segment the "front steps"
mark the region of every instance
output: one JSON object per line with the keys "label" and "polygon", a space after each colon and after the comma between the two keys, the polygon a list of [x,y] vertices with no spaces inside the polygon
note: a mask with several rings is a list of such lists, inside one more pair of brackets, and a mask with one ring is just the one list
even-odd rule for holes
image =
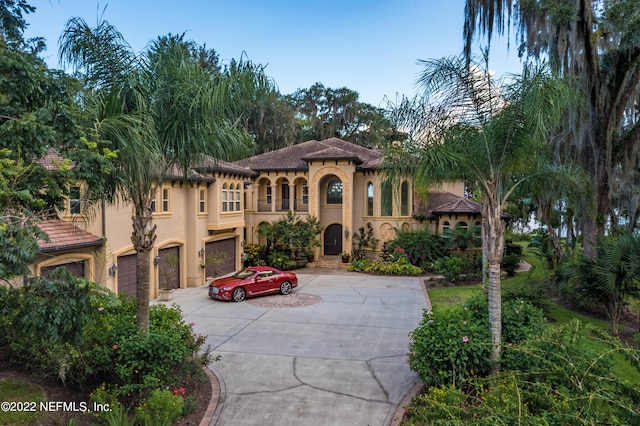
{"label": "front steps", "polygon": [[341,256],[321,256],[319,259],[313,262],[309,262],[306,267],[308,268],[331,269],[347,269],[349,263],[343,263]]}

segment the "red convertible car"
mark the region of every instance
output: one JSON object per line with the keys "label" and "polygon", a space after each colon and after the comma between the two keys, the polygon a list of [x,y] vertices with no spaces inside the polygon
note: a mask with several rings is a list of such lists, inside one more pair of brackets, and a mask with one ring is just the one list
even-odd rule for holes
{"label": "red convertible car", "polygon": [[209,283],[209,297],[221,300],[231,300],[237,302],[242,302],[245,298],[275,293],[289,294],[293,288],[297,287],[297,276],[291,272],[284,272],[272,267],[262,266],[251,266],[229,277],[219,278],[214,280]]}

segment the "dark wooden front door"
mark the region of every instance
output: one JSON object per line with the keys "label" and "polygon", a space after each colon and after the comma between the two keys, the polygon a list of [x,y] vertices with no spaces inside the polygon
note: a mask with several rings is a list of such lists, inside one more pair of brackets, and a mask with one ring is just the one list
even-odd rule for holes
{"label": "dark wooden front door", "polygon": [[332,224],[327,227],[324,234],[324,255],[338,255],[342,250],[342,224]]}

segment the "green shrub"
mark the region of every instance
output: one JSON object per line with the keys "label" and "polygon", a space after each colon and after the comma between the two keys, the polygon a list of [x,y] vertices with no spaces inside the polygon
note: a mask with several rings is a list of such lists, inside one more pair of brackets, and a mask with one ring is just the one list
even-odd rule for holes
{"label": "green shrub", "polygon": [[452,254],[448,256],[443,258],[442,258],[435,262],[432,268],[434,272],[444,275],[449,281],[454,282],[459,281],[463,272],[466,262],[463,257]]}
{"label": "green shrub", "polygon": [[377,260],[364,259],[351,262],[348,268],[349,271],[384,274],[385,275],[418,275],[423,273],[422,269],[416,266],[410,264],[406,256],[400,256],[398,259],[392,262]]}
{"label": "green shrub", "polygon": [[471,378],[464,386],[445,384],[430,388],[425,394],[416,396],[407,410],[403,425],[445,424],[450,425],[474,424],[489,425],[498,424],[547,425],[640,424],[640,391],[635,387],[615,378],[610,370],[612,353],[619,351],[631,355],[637,352],[612,342],[611,348],[594,349],[580,323],[575,321],[564,326],[547,328],[539,335],[525,340],[518,344],[504,346],[502,365],[503,372],[495,376],[483,378]]}
{"label": "green shrub", "polygon": [[374,238],[374,231],[371,222],[367,222],[366,227],[360,227],[357,232],[355,232],[352,238],[353,246],[352,252],[352,256],[354,260],[360,260],[365,259],[366,255],[366,251],[371,249],[375,249],[378,243],[378,239]]}
{"label": "green shrub", "polygon": [[406,255],[410,263],[425,270],[429,264],[445,256],[444,244],[441,236],[432,233],[427,231],[408,231],[398,233],[395,239],[389,242],[388,247],[390,252],[395,252],[399,249]]}
{"label": "green shrub", "polygon": [[513,253],[515,254],[510,254],[503,256],[501,263],[501,267],[507,274],[507,276],[511,277],[515,276],[517,270],[519,266],[523,256]]}
{"label": "green shrub", "polygon": [[418,327],[411,334],[409,361],[410,368],[416,372],[427,386],[453,385],[459,386],[473,376],[478,375],[485,375],[489,370],[489,334],[488,321],[477,321],[473,312],[467,308],[456,308],[437,315],[426,313]]}
{"label": "green shrub", "polygon": [[[489,371],[489,358],[490,340],[488,318],[488,307],[486,299],[480,294],[473,297],[461,307],[452,309],[436,315],[426,313],[418,328],[411,335],[409,363],[411,368],[418,373],[425,384],[432,386],[449,385],[453,384],[457,386],[474,376],[482,376]],[[541,310],[524,301],[516,300],[503,302],[502,307],[502,326],[503,342],[511,344],[520,342],[538,335],[543,331],[546,323]]]}
{"label": "green shrub", "polygon": [[175,420],[179,418],[183,409],[183,400],[182,396],[174,394],[167,390],[156,389],[151,392],[150,396],[139,405],[136,410],[136,419],[141,425],[148,426],[171,426]]}
{"label": "green shrub", "polygon": [[258,244],[247,243],[244,248],[245,260],[246,264],[251,266],[256,265],[266,265],[266,247],[257,245]]}
{"label": "green shrub", "polygon": [[270,253],[268,257],[268,265],[272,266],[281,270],[288,270],[292,269],[296,267],[296,261],[292,259],[290,255],[284,252],[279,251],[275,251]]}

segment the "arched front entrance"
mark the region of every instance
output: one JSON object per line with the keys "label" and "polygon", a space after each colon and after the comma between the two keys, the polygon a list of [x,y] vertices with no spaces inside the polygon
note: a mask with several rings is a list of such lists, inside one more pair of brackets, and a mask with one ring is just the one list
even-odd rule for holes
{"label": "arched front entrance", "polygon": [[339,255],[342,251],[342,224],[333,224],[326,227],[324,234],[324,255]]}

